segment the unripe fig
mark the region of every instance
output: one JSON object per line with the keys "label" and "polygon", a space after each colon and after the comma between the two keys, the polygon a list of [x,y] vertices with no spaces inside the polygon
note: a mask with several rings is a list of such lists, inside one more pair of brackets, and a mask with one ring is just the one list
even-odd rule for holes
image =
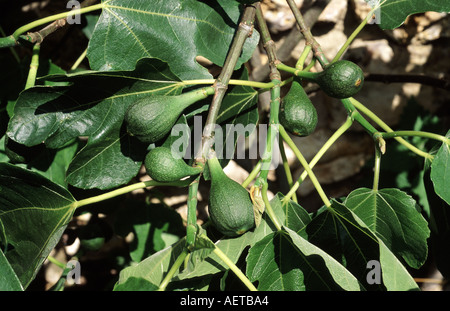
{"label": "unripe fig", "polygon": [[300,78],[295,78],[292,83],[291,87],[287,94],[283,98],[280,105],[279,120],[280,124],[290,133],[297,136],[306,136],[310,134],[315,130],[318,120],[317,111],[300,83]]}
{"label": "unripe fig", "polygon": [[359,66],[352,62],[347,60],[339,60],[325,67],[323,71],[317,73],[305,72],[300,72],[298,76],[310,81],[317,83],[326,94],[332,97],[340,99],[351,97],[358,93],[362,87],[364,80],[364,76],[363,72]]}
{"label": "unripe fig", "polygon": [[252,202],[248,191],[241,185],[227,176],[224,172],[217,158],[210,158],[207,162],[211,179],[211,183],[209,199],[209,210],[210,218],[215,227],[223,234],[231,237],[241,235],[255,226],[255,222]]}
{"label": "unripe fig", "polygon": [[125,115],[125,121],[127,126],[127,130],[130,135],[134,136],[144,143],[154,143],[165,137],[172,128],[184,110],[191,105],[200,100],[205,98],[210,94],[209,89],[202,89],[192,91],[176,96],[169,96],[155,95],[143,98],[130,105]]}
{"label": "unripe fig", "polygon": [[149,152],[146,156],[144,163],[147,173],[152,179],[161,182],[170,182],[179,180],[182,178],[198,174],[202,171],[202,168],[189,166],[182,158],[178,158],[174,157],[170,148],[164,147],[156,147]]}

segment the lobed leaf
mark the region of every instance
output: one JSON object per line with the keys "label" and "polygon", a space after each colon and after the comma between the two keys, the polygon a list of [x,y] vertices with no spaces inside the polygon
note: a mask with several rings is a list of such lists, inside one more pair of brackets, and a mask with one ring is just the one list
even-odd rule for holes
{"label": "lobed leaf", "polygon": [[359,217],[375,235],[380,238],[387,247],[396,255],[403,258],[411,267],[418,268],[424,264],[428,254],[428,250],[427,239],[430,233],[427,222],[416,208],[416,202],[412,197],[398,189],[383,189],[375,191],[367,188],[362,188],[352,191],[346,198],[344,205]]}
{"label": "lobed leaf", "polygon": [[[325,217],[329,221],[329,225],[325,226],[321,223],[313,227],[307,228],[309,236],[308,240],[321,247],[339,261],[361,281],[367,279],[367,263],[372,260],[378,261],[380,265],[382,277],[382,285],[388,290],[394,290],[401,291],[418,289],[417,285],[404,266],[382,241],[368,227],[354,212],[343,204],[332,199],[332,204],[331,209],[322,210],[322,221]],[[330,240],[323,236],[323,228],[327,231],[329,236],[334,235],[336,244],[330,242]],[[364,282],[364,286],[375,285]],[[327,250],[331,247],[332,251]],[[314,219],[311,224],[315,223]],[[319,239],[319,243],[315,242]]]}
{"label": "lobed leaf", "polygon": [[[95,70],[130,70],[139,59],[145,57],[158,58],[168,63],[175,74],[184,80],[190,79],[211,78],[206,68],[202,67],[196,60],[196,56],[203,56],[221,67],[224,62],[234,35],[241,13],[239,3],[233,0],[222,0],[207,2],[192,0],[181,1],[176,0],[154,1],[103,0],[104,8],[92,36],[87,53],[91,67]],[[238,68],[251,57],[259,39],[259,34],[255,31],[247,40],[242,53],[236,66]]]}
{"label": "lobed leaf", "polygon": [[[180,214],[162,204],[150,204],[143,202],[129,199],[125,202],[124,207],[118,210],[117,219],[114,224],[115,232],[123,237],[127,236],[131,231],[134,235],[134,240],[129,244],[130,252],[130,256],[133,261],[138,262],[178,241],[185,231]],[[167,241],[173,241],[173,243],[167,243]]]}
{"label": "lobed leaf", "polygon": [[314,245],[310,243],[288,228],[284,227],[284,231],[271,233],[254,245],[250,250],[247,259],[247,275],[251,281],[259,281],[258,290],[277,291],[320,290],[360,290],[360,286],[356,278],[340,264],[330,256]]}

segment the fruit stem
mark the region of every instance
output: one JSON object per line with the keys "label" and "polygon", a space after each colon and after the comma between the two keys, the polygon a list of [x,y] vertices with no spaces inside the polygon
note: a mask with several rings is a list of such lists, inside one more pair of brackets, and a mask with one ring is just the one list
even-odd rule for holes
{"label": "fruit stem", "polygon": [[374,169],[373,188],[372,186],[373,191],[378,191],[379,183],[380,170],[381,154],[382,154],[379,149],[380,148],[375,148],[375,162]]}
{"label": "fruit stem", "polygon": [[36,43],[33,47],[33,52],[30,64],[30,67],[25,87],[25,89],[35,86],[36,78],[39,65],[40,44]]}
{"label": "fruit stem", "polygon": [[303,156],[282,125],[279,125],[279,132],[284,141],[285,141],[292,150],[309,176],[311,180],[323,202],[326,206],[330,208],[331,204],[311,168]]}
{"label": "fruit stem", "polygon": [[[350,128],[353,123],[353,120],[349,115],[346,120],[339,128],[327,141],[316,154],[311,161],[309,165],[311,169],[317,164],[320,159],[337,140],[341,136]],[[285,202],[289,201],[301,184],[305,179],[308,175],[307,171],[305,170],[291,188],[290,190],[283,199]]]}
{"label": "fruit stem", "polygon": [[96,203],[115,197],[128,193],[132,191],[153,186],[171,186],[186,187],[191,183],[191,179],[184,180],[173,182],[159,182],[152,180],[137,183],[133,184],[120,188],[114,190],[103,194],[91,197],[78,201],[74,202],[74,208],[78,208],[83,206],[92,204]]}
{"label": "fruit stem", "polygon": [[[75,9],[70,11],[57,14],[46,17],[32,22],[22,26],[15,31],[12,36],[16,41],[24,33],[32,29],[45,24],[61,19],[73,16],[78,14],[82,14],[105,8],[106,2],[101,3],[96,5],[89,6],[84,8]],[[29,41],[32,38],[28,38],[25,35],[25,40]]]}
{"label": "fruit stem", "polygon": [[[384,130],[389,133],[394,132],[387,124],[382,121],[379,117],[366,107],[354,98],[349,98],[350,101],[354,106],[356,108],[362,112],[372,120]],[[409,149],[413,152],[427,159],[433,160],[433,156],[430,154],[419,149],[410,143],[405,140],[401,137],[394,137],[397,141]]]}
{"label": "fruit stem", "polygon": [[159,286],[158,291],[165,291],[165,290],[167,286],[170,282],[173,277],[177,272],[180,267],[183,263],[185,259],[189,252],[185,247],[183,250],[178,256],[174,263],[171,267],[167,274],[162,281]]}
{"label": "fruit stem", "polygon": [[277,64],[277,68],[280,70],[294,74],[294,75],[312,82],[315,82],[317,75],[317,73],[311,72],[305,70],[301,70],[298,68],[291,67],[282,63],[278,63],[280,64]]}
{"label": "fruit stem", "polygon": [[189,185],[188,199],[187,204],[187,218],[186,241],[186,248],[191,249],[195,244],[197,232],[197,213],[196,215],[197,209],[197,196],[198,190],[201,174]]}
{"label": "fruit stem", "polygon": [[254,167],[248,176],[241,185],[245,188],[247,188],[250,183],[254,180],[259,173],[261,169],[262,165],[262,163],[263,162],[259,161],[258,162]]}
{"label": "fruit stem", "polygon": [[321,64],[322,68],[326,67],[329,63],[324,54],[319,43],[315,39],[312,34],[310,30],[307,26],[304,20],[303,16],[297,6],[294,0],[286,0],[296,20],[301,32],[305,38],[306,44],[310,46],[314,53],[314,55]]}

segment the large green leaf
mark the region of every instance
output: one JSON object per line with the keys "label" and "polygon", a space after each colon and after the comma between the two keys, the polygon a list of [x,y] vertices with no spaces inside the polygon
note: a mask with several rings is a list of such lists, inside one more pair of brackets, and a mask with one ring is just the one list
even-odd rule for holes
{"label": "large green leaf", "polygon": [[[238,260],[245,248],[256,243],[274,230],[269,223],[266,214],[260,225],[256,230],[247,232],[243,235],[236,238],[227,238],[219,240],[216,244],[235,264]],[[218,256],[213,253],[206,257],[200,259],[195,253],[201,253],[202,249],[193,253],[185,270],[176,277],[177,280],[183,280],[190,279],[201,276],[216,274],[227,270],[228,268]],[[291,201],[283,205],[282,202],[283,195],[279,192],[271,201],[271,206],[279,219],[290,228],[296,231],[300,231],[310,220],[309,214],[299,205]]]}
{"label": "large green leaf", "polygon": [[377,17],[377,21],[382,29],[393,29],[399,27],[409,15],[430,11],[443,12],[450,12],[450,2],[447,0],[364,0],[372,5],[379,2],[382,2],[381,9],[381,14]]}
{"label": "large green leaf", "polygon": [[107,189],[126,183],[137,174],[147,147],[128,135],[124,127],[123,120],[126,108],[137,99],[155,94],[178,95],[182,89],[176,76],[172,74],[166,63],[153,59],[143,59],[136,66],[135,70],[128,72],[119,71],[106,73],[100,72],[91,72],[49,77],[53,81],[64,81],[71,84],[67,86],[43,87],[30,88],[21,94],[15,108],[15,113],[8,126],[8,136],[19,143],[30,146],[44,142],[48,148],[58,148],[78,136],[89,136],[88,144],[74,157],[68,170],[67,179],[70,184],[82,188],[94,188]]}
{"label": "large green leaf", "polygon": [[50,181],[37,173],[5,163],[0,163],[0,241],[5,251],[7,259],[20,280],[25,289],[33,279],[43,262],[59,240],[76,207],[76,201],[66,189]]}
{"label": "large green leaf", "polygon": [[[131,70],[139,59],[145,57],[153,57],[168,62],[173,72],[183,79],[212,78],[207,70],[196,62],[196,56],[203,56],[220,66],[223,65],[235,32],[241,13],[239,3],[232,0],[205,1],[187,0],[146,1],[142,0],[129,1],[125,0],[103,0],[104,7],[89,44],[88,55],[91,67],[95,70]],[[259,40],[259,34],[255,31],[247,40],[243,52],[236,66],[237,68],[250,58]]]}
{"label": "large green leaf", "polygon": [[403,258],[411,267],[418,268],[423,265],[427,258],[428,252],[427,239],[430,233],[427,222],[416,208],[416,201],[410,196],[396,188],[388,189],[374,190],[366,188],[361,188],[353,191],[349,194],[344,203],[350,209],[368,226],[371,231],[377,235],[392,252],[398,256]]}
{"label": "large green leaf", "polygon": [[321,290],[359,290],[360,286],[356,278],[338,262],[319,248],[305,240],[296,233],[288,228],[284,227],[284,231],[274,232],[268,235],[253,246],[250,250],[247,259],[247,275],[251,281],[259,281],[258,290],[276,291]]}
{"label": "large green leaf", "polygon": [[[388,290],[401,291],[418,289],[417,285],[406,269],[393,253],[386,246],[381,239],[377,237],[355,213],[344,205],[332,199],[332,204],[331,208],[323,209],[308,225],[306,229],[308,236],[308,241],[316,245],[331,255],[340,262],[359,279],[363,285],[369,289],[377,289],[377,286],[383,286]],[[373,260],[379,262],[381,270],[382,280],[382,284],[367,284],[367,272],[366,268],[368,263]]]}
{"label": "large green leaf", "polygon": [[20,282],[18,278],[5,256],[2,250],[0,248],[0,291],[19,291],[23,290],[22,284]]}

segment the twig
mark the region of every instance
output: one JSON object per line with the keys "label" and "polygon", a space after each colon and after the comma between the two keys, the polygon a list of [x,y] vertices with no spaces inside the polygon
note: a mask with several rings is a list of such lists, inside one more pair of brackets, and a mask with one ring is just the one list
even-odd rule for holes
{"label": "twig", "polygon": [[[36,44],[42,43],[45,37],[69,24],[67,18],[69,17],[64,17],[66,18],[61,18],[53,22],[42,29],[38,31],[34,32],[29,32],[25,35],[20,35],[20,39],[24,40],[33,44],[38,43]],[[80,5],[80,9],[87,7],[94,4],[98,0],[84,0]]]}
{"label": "twig", "polygon": [[[302,37],[301,33],[297,27],[293,27],[286,37],[282,44],[278,47],[277,52],[277,57],[281,62],[285,62],[289,60],[291,56],[293,50],[297,45]],[[317,0],[313,6],[309,7],[303,16],[306,24],[313,26],[317,22],[318,18],[327,5],[329,4],[331,0]],[[256,81],[262,81],[266,80],[270,72],[270,68],[267,66],[261,66],[255,69],[252,74],[252,78]],[[301,7],[304,8],[305,4]]]}
{"label": "twig", "polygon": [[274,86],[271,89],[270,115],[269,126],[267,133],[267,141],[266,148],[262,157],[262,167],[260,177],[255,183],[255,187],[259,187],[266,182],[270,165],[272,158],[272,149],[275,135],[278,130],[277,126],[278,124],[278,116],[280,101],[280,90],[281,76],[277,66],[281,62],[277,59],[275,42],[272,39],[266,23],[259,2],[256,11],[256,18],[262,41],[268,57],[270,72],[270,79]]}
{"label": "twig", "polygon": [[365,75],[365,81],[388,83],[416,83],[430,86],[443,89],[449,91],[450,91],[450,81],[446,80],[423,75],[405,74],[383,74],[369,73]]}
{"label": "twig", "polygon": [[235,37],[233,41],[221,72],[215,83],[214,82],[215,93],[212,100],[202,136],[202,153],[196,156],[196,162],[204,163],[212,151],[212,146],[214,142],[214,128],[215,124],[221,104],[238,59],[242,51],[243,46],[246,40],[252,33],[254,25],[255,9],[254,5],[247,5],[245,9]]}
{"label": "twig", "polygon": [[296,5],[294,0],[286,0],[300,28],[300,30],[304,37],[306,41],[306,45],[310,45],[314,53],[314,55],[320,63],[323,68],[330,63],[326,58],[319,44],[315,39],[312,34],[310,30],[306,24],[302,14]]}

